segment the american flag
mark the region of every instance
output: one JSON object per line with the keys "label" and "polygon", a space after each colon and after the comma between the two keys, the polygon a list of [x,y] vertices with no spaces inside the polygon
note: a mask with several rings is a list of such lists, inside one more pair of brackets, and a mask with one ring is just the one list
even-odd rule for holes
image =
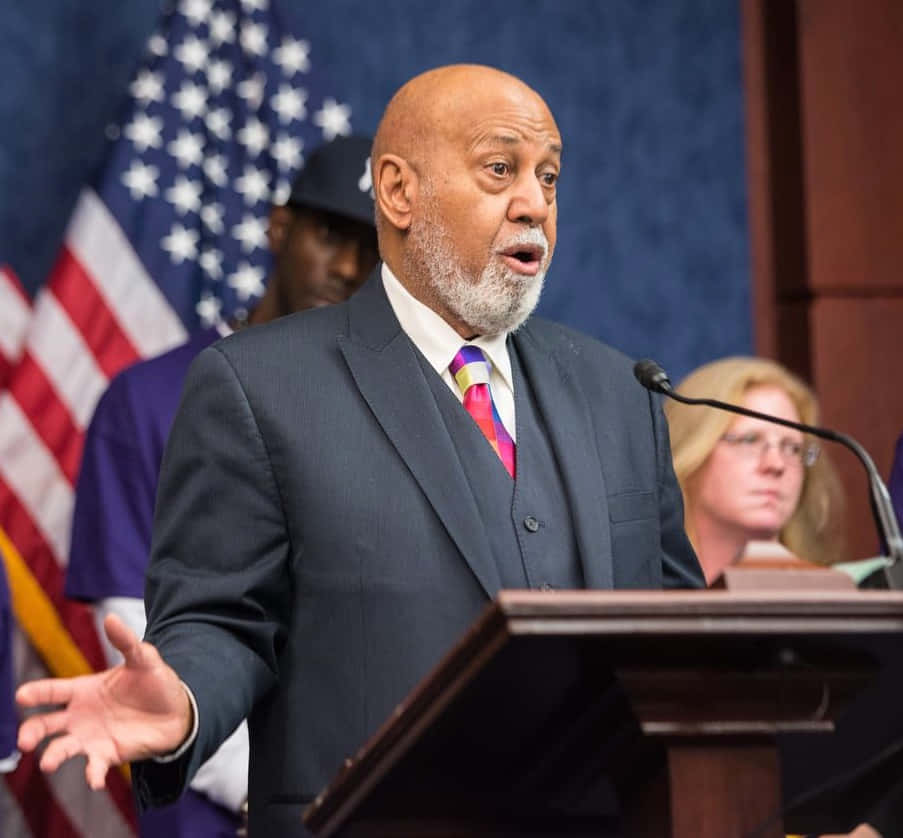
{"label": "american flag", "polygon": [[[6,564],[19,633],[16,639],[19,680],[44,674],[73,675],[104,667],[105,659],[89,609],[62,598],[74,491],[86,426],[109,379],[127,364],[159,353],[184,340],[191,330],[242,314],[262,294],[269,265],[265,220],[271,203],[286,199],[292,176],[303,163],[305,151],[350,130],[350,108],[331,96],[311,65],[310,42],[282,31],[268,0],[181,0],[163,12],[115,125],[107,127],[108,146],[102,171],[81,193],[50,276],[33,300],[23,289],[11,266],[0,269],[0,551]],[[90,836],[94,838],[135,835],[136,824],[125,772],[111,772],[106,795],[89,792],[77,761],[48,778],[41,775],[31,755],[0,783],[0,834],[7,836]]]}

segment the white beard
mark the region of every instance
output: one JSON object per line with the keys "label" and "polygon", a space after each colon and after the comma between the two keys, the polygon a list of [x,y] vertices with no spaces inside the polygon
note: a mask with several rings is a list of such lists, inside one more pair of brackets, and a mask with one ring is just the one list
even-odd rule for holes
{"label": "white beard", "polygon": [[[405,253],[405,273],[421,276],[447,311],[479,335],[496,335],[514,331],[524,323],[538,303],[550,257],[548,242],[543,231],[536,227],[527,228],[503,241],[494,242],[488,263],[477,278],[465,270],[458,260],[451,235],[436,211],[435,201],[430,194],[421,192],[424,201],[423,212],[415,216],[408,234],[408,246]],[[514,272],[496,255],[499,251],[521,245],[540,245],[545,252],[537,275],[527,276]]]}

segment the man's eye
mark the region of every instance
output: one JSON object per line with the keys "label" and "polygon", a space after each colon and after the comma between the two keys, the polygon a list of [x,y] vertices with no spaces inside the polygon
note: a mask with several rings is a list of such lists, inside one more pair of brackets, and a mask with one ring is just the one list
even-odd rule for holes
{"label": "man's eye", "polygon": [[783,453],[788,456],[800,456],[803,449],[803,444],[792,440],[785,439],[781,441],[780,446]]}
{"label": "man's eye", "polygon": [[508,164],[501,162],[495,162],[490,164],[490,168],[494,174],[501,177],[507,175],[509,171],[509,168]]}
{"label": "man's eye", "polygon": [[740,436],[738,440],[739,443],[748,446],[755,446],[760,444],[761,440],[761,436],[757,433],[747,433]]}
{"label": "man's eye", "polygon": [[546,172],[541,175],[541,179],[544,185],[549,186],[555,186],[557,182],[558,178],[557,173],[551,172]]}
{"label": "man's eye", "polygon": [[339,243],[341,240],[341,234],[331,226],[326,224],[320,224],[316,230],[316,235],[319,241],[324,244],[333,245]]}

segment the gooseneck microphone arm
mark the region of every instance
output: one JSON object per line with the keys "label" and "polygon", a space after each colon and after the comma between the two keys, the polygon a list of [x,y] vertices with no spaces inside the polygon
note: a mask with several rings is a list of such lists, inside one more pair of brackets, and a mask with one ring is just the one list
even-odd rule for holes
{"label": "gooseneck microphone arm", "polygon": [[685,397],[674,390],[666,372],[658,363],[650,359],[637,361],[634,367],[634,375],[645,388],[689,405],[703,405],[725,410],[792,428],[817,437],[840,443],[852,451],[865,468],[870,487],[873,513],[876,525],[894,565],[903,565],[903,540],[888,491],[871,457],[861,444],[845,434],[828,429],[787,420],[714,399],[702,399]]}

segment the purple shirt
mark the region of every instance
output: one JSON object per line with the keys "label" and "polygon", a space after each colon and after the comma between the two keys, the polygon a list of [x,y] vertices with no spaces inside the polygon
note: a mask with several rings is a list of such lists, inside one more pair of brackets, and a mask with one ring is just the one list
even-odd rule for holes
{"label": "purple shirt", "polygon": [[155,497],[165,443],[174,420],[188,367],[199,352],[220,336],[214,328],[192,336],[189,341],[164,354],[129,367],[113,378],[98,404],[87,431],[75,498],[70,554],[65,583],[65,596],[90,602],[110,597],[143,598],[145,573],[149,559]]}
{"label": "purple shirt", "polygon": [[[93,602],[111,597],[143,598],[145,573],[149,560],[155,496],[165,443],[174,420],[188,368],[198,353],[221,336],[214,328],[194,335],[189,341],[164,354],[128,367],[113,379],[98,404],[86,435],[83,456],[76,491],[70,554],[64,590],[69,598]],[[140,833],[144,838],[223,838],[236,835],[239,817],[189,788],[176,804],[139,815]]]}

